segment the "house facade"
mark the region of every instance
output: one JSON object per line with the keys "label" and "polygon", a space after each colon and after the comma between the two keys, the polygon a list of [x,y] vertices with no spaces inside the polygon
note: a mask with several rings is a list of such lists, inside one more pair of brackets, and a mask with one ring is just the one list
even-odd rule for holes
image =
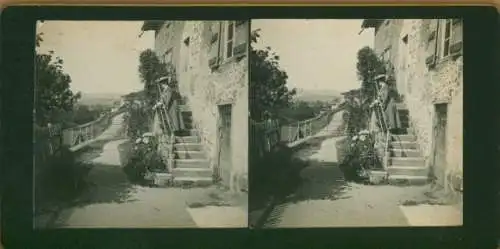
{"label": "house facade", "polygon": [[[194,141],[199,145],[198,158],[205,160],[211,173],[203,176],[219,179],[226,187],[239,191],[247,188],[248,162],[248,63],[249,23],[245,21],[180,21],[144,22],[143,31],[151,30],[155,32],[155,51],[160,60],[174,66],[177,82],[177,90],[180,96],[179,113],[179,130],[190,130],[191,140],[181,139],[184,145],[194,146]],[[177,153],[175,165],[182,165],[189,162],[195,162],[195,157],[185,157],[194,152],[183,151],[184,146],[176,144]],[[174,181],[176,170],[174,165]],[[157,115],[156,120],[162,119]]]}
{"label": "house facade", "polygon": [[374,49],[379,56],[390,64],[395,77],[397,90],[402,99],[402,105],[407,109],[412,132],[415,136],[426,165],[431,171],[436,183],[451,193],[461,193],[462,187],[463,166],[462,162],[463,132],[463,62],[462,21],[458,19],[378,19],[363,21],[362,28],[375,28],[375,38]]}

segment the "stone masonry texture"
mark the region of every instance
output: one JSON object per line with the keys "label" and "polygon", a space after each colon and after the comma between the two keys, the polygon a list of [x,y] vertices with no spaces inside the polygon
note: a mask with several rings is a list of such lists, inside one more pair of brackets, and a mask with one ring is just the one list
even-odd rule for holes
{"label": "stone masonry texture", "polygon": [[[405,97],[405,102],[410,112],[410,118],[417,137],[423,155],[428,165],[432,162],[433,151],[432,146],[434,119],[435,113],[433,105],[443,103],[448,104],[448,114],[446,132],[446,165],[436,165],[437,175],[445,179],[438,179],[439,183],[443,181],[445,189],[455,191],[456,188],[461,188],[463,172],[462,158],[463,136],[463,63],[462,56],[455,58],[447,58],[437,61],[435,67],[429,69],[425,60],[427,56],[426,50],[429,34],[429,30],[432,26],[422,20],[388,20],[380,25],[375,35],[375,51],[380,54],[389,47],[390,59],[395,68],[398,89]],[[406,34],[408,38],[407,48],[403,50],[402,39]],[[406,53],[406,59],[402,61],[403,53]]]}
{"label": "stone masonry texture", "polygon": [[[232,104],[231,133],[231,162],[233,174],[240,178],[242,186],[238,186],[237,189],[246,188],[248,152],[248,61],[246,56],[238,60],[223,61],[219,68],[213,70],[208,66],[209,54],[209,48],[212,36],[207,32],[205,26],[214,21],[177,21],[166,30],[165,24],[158,32],[155,43],[155,49],[159,55],[173,46],[173,62],[176,68],[179,85],[179,90],[182,96],[186,98],[193,115],[193,122],[200,135],[205,152],[211,163],[212,167],[218,162],[218,122],[219,116],[218,105]],[[228,186],[231,181],[227,178],[232,172],[222,172],[223,184]],[[183,43],[189,37],[189,46]]]}

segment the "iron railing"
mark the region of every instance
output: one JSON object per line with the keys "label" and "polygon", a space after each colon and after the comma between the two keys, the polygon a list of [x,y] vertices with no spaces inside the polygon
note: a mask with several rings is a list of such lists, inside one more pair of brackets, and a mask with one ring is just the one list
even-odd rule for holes
{"label": "iron railing", "polygon": [[[378,103],[373,106],[372,111],[378,113],[376,116],[377,121],[380,128],[378,132],[373,130],[370,131],[375,139],[377,139],[382,136],[385,138],[384,141],[384,146],[383,155],[378,155],[383,158],[383,168],[387,170],[389,159],[390,154],[389,149],[389,145],[391,137],[390,131],[387,122],[384,111],[382,107],[383,103]],[[377,93],[379,93],[379,89],[377,85],[375,83],[375,88]]]}
{"label": "iron railing", "polygon": [[[271,120],[260,122],[251,121],[251,147],[254,151],[252,152],[261,156],[269,152],[279,143],[284,143],[288,145],[295,143],[300,143],[300,141],[319,134],[331,121],[333,117],[339,110],[335,110],[333,111],[328,111],[320,114],[313,118],[284,125],[280,125],[277,120]],[[342,133],[335,129],[334,134],[342,135]]]}

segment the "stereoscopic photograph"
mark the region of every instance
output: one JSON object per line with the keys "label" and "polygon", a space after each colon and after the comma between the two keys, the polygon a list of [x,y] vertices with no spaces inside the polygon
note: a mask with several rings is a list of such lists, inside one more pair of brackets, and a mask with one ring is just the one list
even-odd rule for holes
{"label": "stereoscopic photograph", "polygon": [[34,225],[36,229],[55,228],[246,228],[248,208],[248,74],[249,21],[231,20],[209,21],[41,21],[37,23],[34,128]]}
{"label": "stereoscopic photograph", "polygon": [[463,155],[463,64],[462,19],[373,19],[357,20],[281,19],[255,20],[251,22],[250,87],[250,193],[249,218],[250,226],[257,228],[358,227],[457,226],[462,226]]}

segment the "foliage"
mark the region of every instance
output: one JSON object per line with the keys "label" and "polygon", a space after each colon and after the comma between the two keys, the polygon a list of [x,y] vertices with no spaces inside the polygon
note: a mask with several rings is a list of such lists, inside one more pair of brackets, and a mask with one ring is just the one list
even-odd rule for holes
{"label": "foliage", "polygon": [[146,99],[145,95],[145,91],[144,90],[140,90],[142,91],[133,92],[123,96],[124,99],[128,101],[140,100],[144,100]]}
{"label": "foliage", "polygon": [[314,102],[300,101],[294,101],[289,107],[282,109],[279,113],[281,120],[281,124],[285,123],[298,121],[310,119],[315,117],[319,115],[321,111],[328,107],[327,103],[319,101]]}
{"label": "foliage", "polygon": [[[48,123],[56,123],[60,122],[65,113],[71,111],[81,95],[80,93],[73,93],[70,88],[71,78],[68,74],[64,72],[63,65],[63,60],[59,57],[54,57],[54,52],[50,51],[48,54],[36,53],[36,63],[35,67],[36,79],[35,102],[35,120],[37,124],[44,126]],[[38,47],[43,40],[42,35],[38,33],[36,43]]]}
{"label": "foliage", "polygon": [[[288,107],[291,103],[293,97],[296,93],[296,89],[289,90],[286,84],[287,84],[288,74],[279,67],[279,57],[269,46],[264,49],[257,49],[252,46],[251,50],[250,61],[251,74],[250,79],[250,114],[253,120],[258,122],[264,119],[265,113],[276,114],[281,110]],[[260,37],[259,30],[254,30],[251,35],[252,43],[257,43]]]}
{"label": "foliage", "polygon": [[361,87],[358,89],[352,90],[346,94],[344,103],[342,105],[344,112],[344,118],[343,116],[344,125],[347,129],[349,135],[351,136],[367,128],[370,117],[370,106],[375,99],[377,94],[377,90],[375,78],[378,74],[387,74],[386,64],[383,60],[379,59],[377,55],[373,49],[369,47],[362,47],[357,54],[357,73],[358,77],[361,82]]}
{"label": "foliage", "polygon": [[381,164],[374,147],[375,140],[367,130],[363,130],[353,136],[348,136],[343,145],[342,143],[344,156],[341,162],[340,167],[344,174],[346,179],[357,181],[368,179],[368,170],[381,168]]}
{"label": "foliage", "polygon": [[360,49],[357,54],[357,71],[358,77],[361,82],[362,101],[369,104],[373,101],[376,96],[375,77],[380,74],[385,74],[386,70],[385,63],[380,59],[372,48],[367,46]]}
{"label": "foliage", "polygon": [[110,108],[100,105],[91,106],[85,105],[78,105],[76,106],[75,106],[74,110],[68,113],[66,118],[65,119],[66,126],[69,127],[85,124],[96,120],[104,113],[110,110],[108,109]]}
{"label": "foliage", "polygon": [[145,104],[140,104],[134,103],[129,106],[124,118],[128,133],[128,137],[135,139],[139,137],[144,133],[148,131],[149,127],[147,122],[144,122],[144,120],[147,120],[148,114],[146,108],[147,108]]}
{"label": "foliage", "polygon": [[171,64],[168,68],[165,63],[161,62],[153,50],[148,49],[141,52],[139,59],[140,64],[139,67],[139,71],[141,80],[144,85],[144,94],[148,101],[147,102],[148,107],[153,107],[156,103],[158,101],[159,93],[157,88],[156,81],[160,78],[168,75],[175,76],[175,70],[173,70]]}
{"label": "foliage", "polygon": [[368,114],[366,110],[366,106],[364,106],[359,96],[359,92],[353,91],[347,95],[345,101],[342,105],[343,111],[344,109],[343,118],[344,126],[346,127],[348,136],[353,136],[359,132],[367,127]]}
{"label": "foliage", "polygon": [[131,152],[131,157],[124,169],[125,172],[131,181],[139,183],[143,182],[148,174],[148,173],[162,171],[166,168],[160,157],[158,151],[158,143],[154,136],[143,136],[135,139],[135,144]]}

